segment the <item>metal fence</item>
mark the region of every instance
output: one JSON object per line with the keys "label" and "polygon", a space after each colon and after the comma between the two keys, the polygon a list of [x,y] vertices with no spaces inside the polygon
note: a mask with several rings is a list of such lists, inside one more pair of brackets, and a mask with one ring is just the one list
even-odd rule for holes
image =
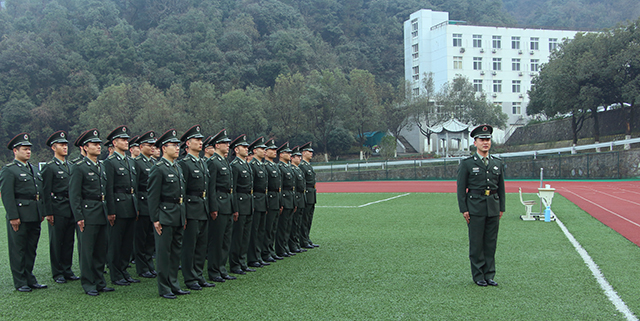
{"label": "metal fence", "polygon": [[[505,178],[510,179],[534,179],[539,178],[540,168],[544,168],[545,178],[560,179],[613,179],[638,177],[640,169],[640,150],[613,150],[615,146],[640,143],[640,137],[630,140],[555,149],[499,154],[505,165]],[[320,165],[314,166],[318,181],[351,181],[374,180],[423,180],[456,179],[459,162],[465,157],[452,157],[448,158],[374,162],[363,162]],[[610,150],[605,152],[588,152],[584,151],[606,148]]]}

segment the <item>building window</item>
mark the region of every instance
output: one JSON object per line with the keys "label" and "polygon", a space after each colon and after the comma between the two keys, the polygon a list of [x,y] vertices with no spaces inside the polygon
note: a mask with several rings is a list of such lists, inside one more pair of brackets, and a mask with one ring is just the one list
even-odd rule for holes
{"label": "building window", "polygon": [[461,56],[454,56],[453,59],[453,69],[462,69],[463,61]]}
{"label": "building window", "polygon": [[419,66],[416,66],[412,67],[412,70],[414,75],[419,74]]}
{"label": "building window", "polygon": [[412,93],[414,97],[416,97],[420,95],[420,88],[413,88]]}
{"label": "building window", "polygon": [[501,36],[492,36],[492,48],[495,49],[501,49]]}
{"label": "building window", "polygon": [[483,80],[479,79],[474,79],[473,82],[474,91],[477,92],[482,92],[483,90],[482,86]]}
{"label": "building window", "polygon": [[531,71],[534,72],[538,72],[539,70],[539,59],[531,59]]}
{"label": "building window", "polygon": [[493,80],[493,92],[498,93],[502,92],[502,80]]}
{"label": "building window", "polygon": [[502,70],[501,69],[501,62],[502,58],[493,58],[493,70],[498,71]]}
{"label": "building window", "polygon": [[418,36],[418,24],[417,19],[413,19],[411,23],[412,23],[412,37],[414,37],[414,38]]}
{"label": "building window", "polygon": [[476,70],[482,70],[482,58],[480,57],[474,57],[473,60],[473,69]]}
{"label": "building window", "polygon": [[549,41],[549,51],[553,51],[553,50],[557,49],[558,45],[558,39],[556,38],[550,38]]}
{"label": "building window", "polygon": [[513,80],[512,83],[512,92],[515,93],[520,93],[521,89],[521,81],[519,80]]}
{"label": "building window", "polygon": [[482,35],[473,35],[473,47],[476,48],[481,48],[482,46]]}
{"label": "building window", "polygon": [[512,105],[512,114],[517,115],[521,114],[521,102],[513,102]]}
{"label": "building window", "polygon": [[418,44],[413,44],[412,47],[412,55],[413,59],[417,59],[419,56],[419,48]]}
{"label": "building window", "polygon": [[456,47],[462,47],[462,34],[453,34],[453,46]]}
{"label": "building window", "polygon": [[520,50],[520,37],[518,36],[513,36],[512,38],[511,36],[512,44],[512,49]]}
{"label": "building window", "polygon": [[535,37],[531,37],[530,40],[530,49],[533,50],[539,50],[539,38]]}
{"label": "building window", "polygon": [[522,70],[520,68],[521,59],[517,58],[513,58],[512,61],[512,71],[518,71]]}

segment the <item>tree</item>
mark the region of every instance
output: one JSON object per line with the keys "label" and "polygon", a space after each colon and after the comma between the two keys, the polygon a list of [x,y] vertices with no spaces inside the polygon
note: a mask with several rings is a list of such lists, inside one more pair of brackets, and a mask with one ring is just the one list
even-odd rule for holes
{"label": "tree", "polygon": [[434,86],[433,72],[424,73],[421,88],[420,86],[418,95],[415,95],[412,91],[412,83],[408,82],[404,82],[404,95],[406,104],[409,106],[409,118],[418,129],[427,139],[428,144],[430,144],[433,131],[430,129],[445,120],[442,114],[437,112],[437,109],[434,101],[436,92]]}
{"label": "tree", "polygon": [[356,133],[361,153],[361,160],[363,155],[366,138],[365,133],[371,131],[381,128],[379,121],[380,109],[379,99],[377,94],[378,88],[373,75],[367,71],[355,69],[349,73],[349,83],[346,90],[346,94],[349,99],[348,103],[345,109],[345,119],[347,119],[347,125]]}
{"label": "tree", "polygon": [[436,104],[440,113],[445,117],[454,118],[464,123],[481,124],[486,124],[500,128],[504,128],[508,117],[498,106],[494,106],[488,101],[484,95],[478,95],[475,91],[473,86],[465,76],[457,76],[450,82],[446,83],[436,97]]}

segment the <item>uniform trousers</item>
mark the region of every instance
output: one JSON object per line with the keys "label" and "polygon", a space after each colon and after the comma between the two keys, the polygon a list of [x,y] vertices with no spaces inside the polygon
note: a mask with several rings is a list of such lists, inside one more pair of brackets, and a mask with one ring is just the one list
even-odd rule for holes
{"label": "uniform trousers", "polygon": [[180,289],[178,278],[178,271],[180,263],[180,254],[182,246],[184,226],[173,226],[163,225],[161,236],[154,231],[156,247],[156,257],[157,279],[159,295],[173,294]]}
{"label": "uniform trousers", "polygon": [[33,274],[33,270],[35,261],[38,242],[41,230],[41,222],[21,222],[18,231],[14,231],[8,219],[7,222],[7,230],[10,264],[15,288],[17,289],[21,287],[39,283]]}
{"label": "uniform trousers", "polygon": [[469,254],[472,276],[474,281],[493,279],[496,271],[495,266],[495,256],[500,216],[478,216],[470,215],[470,221],[468,225],[469,243]]}
{"label": "uniform trousers", "polygon": [[74,275],[74,273],[71,268],[72,267],[74,240],[75,239],[74,232],[77,225],[73,217],[54,216],[54,225],[47,224],[49,232],[50,259],[52,274],[54,280],[61,277],[68,278]]}

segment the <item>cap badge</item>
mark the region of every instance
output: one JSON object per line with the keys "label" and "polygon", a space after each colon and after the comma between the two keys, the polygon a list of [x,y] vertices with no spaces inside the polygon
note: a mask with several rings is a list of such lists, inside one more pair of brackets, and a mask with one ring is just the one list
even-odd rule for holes
{"label": "cap badge", "polygon": [[122,132],[126,132],[126,127],[122,127]]}
{"label": "cap badge", "polygon": [[178,135],[177,134],[175,130],[172,132],[173,137],[174,136]]}
{"label": "cap badge", "polygon": [[64,132],[61,132],[60,135],[60,137],[64,138],[65,136]]}
{"label": "cap badge", "polygon": [[26,134],[23,136],[25,137],[23,138],[28,140],[29,139],[27,134]]}
{"label": "cap badge", "polygon": [[94,130],[93,135],[96,136],[98,135],[98,132]]}
{"label": "cap badge", "polygon": [[197,133],[198,132],[200,132],[200,128],[198,125],[196,128]]}
{"label": "cap badge", "polygon": [[487,131],[488,130],[486,126],[485,125],[482,129],[482,131]]}
{"label": "cap badge", "polygon": [[150,137],[154,137],[154,133],[152,131],[150,134]]}

